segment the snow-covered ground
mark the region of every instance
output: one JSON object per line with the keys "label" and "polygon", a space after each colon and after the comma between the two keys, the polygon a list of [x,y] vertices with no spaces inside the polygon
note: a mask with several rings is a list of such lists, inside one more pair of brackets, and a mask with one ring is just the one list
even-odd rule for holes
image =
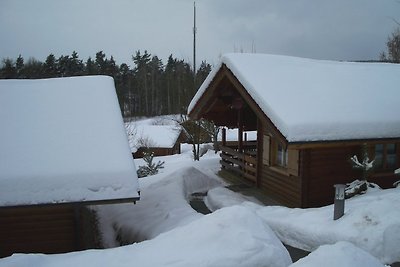
{"label": "snow-covered ground", "polygon": [[[118,242],[145,241],[121,247],[47,256],[38,254],[32,255],[19,254],[0,260],[0,266],[133,266],[227,266],[291,266],[291,260],[288,253],[279,240],[296,247],[314,251],[307,257],[297,262],[292,266],[318,266],[331,264],[327,266],[380,266],[400,260],[400,210],[400,189],[378,190],[346,201],[345,216],[333,222],[333,206],[310,209],[293,209],[277,206],[265,207],[251,201],[246,197],[224,188],[224,182],[214,174],[219,170],[219,156],[210,151],[197,162],[192,161],[190,146],[185,145],[182,150],[183,154],[157,158],[165,162],[164,167],[159,174],[150,177],[139,179],[141,190],[141,200],[135,205],[124,204],[98,207],[103,240],[108,247],[118,246]],[[215,211],[207,216],[194,211],[188,203],[191,193],[209,191],[205,201],[209,208]],[[137,159],[136,166],[144,164],[143,160]]]}

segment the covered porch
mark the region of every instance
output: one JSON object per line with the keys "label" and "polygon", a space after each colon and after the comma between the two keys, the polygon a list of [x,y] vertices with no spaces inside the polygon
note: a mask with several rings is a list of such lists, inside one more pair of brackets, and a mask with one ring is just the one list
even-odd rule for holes
{"label": "covered porch", "polygon": [[[222,131],[222,141],[220,142],[221,156],[221,168],[243,178],[252,183],[257,187],[261,187],[261,180],[263,164],[263,150],[269,151],[263,148],[264,134],[267,127],[267,118],[258,105],[254,102],[253,97],[246,91],[242,85],[227,67],[224,64],[219,70],[214,79],[208,86],[210,89],[202,95],[201,99],[191,111],[189,115],[194,119],[198,119],[202,118],[214,122],[215,125],[223,127]],[[236,138],[227,138],[227,129],[229,132],[232,128],[236,130]],[[253,132],[251,137],[246,133]],[[273,129],[272,132],[278,132]]]}
{"label": "covered porch", "polygon": [[242,177],[253,184],[257,184],[257,140],[248,140],[247,133],[244,133],[242,141],[238,135],[237,141],[227,141],[226,128],[222,128],[222,141],[220,142],[221,158],[220,163],[222,169],[233,173],[238,176]]}

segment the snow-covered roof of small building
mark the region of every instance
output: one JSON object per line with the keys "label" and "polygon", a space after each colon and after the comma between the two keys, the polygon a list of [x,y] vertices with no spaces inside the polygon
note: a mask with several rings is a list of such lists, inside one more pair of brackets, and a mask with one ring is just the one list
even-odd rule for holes
{"label": "snow-covered roof of small building", "polygon": [[[181,132],[180,127],[173,119],[164,116],[156,118],[127,122],[128,137],[132,153],[134,153],[141,147],[145,145],[149,147],[166,148],[172,148],[176,143],[178,139]],[[162,123],[161,125],[157,124],[152,123]]]}
{"label": "snow-covered roof of small building", "polygon": [[341,62],[308,59],[285,56],[258,54],[227,54],[210,74],[200,88],[190,104],[188,109],[190,113],[224,63],[227,67],[245,88],[261,109],[286,138],[290,142],[340,140],[400,137],[400,116],[398,115],[400,92],[398,87],[400,83],[400,64]]}
{"label": "snow-covered roof of small building", "polygon": [[0,206],[10,206],[124,199],[138,198],[138,181],[115,91],[113,78],[104,76],[90,76],[35,80],[0,80],[0,160]]}

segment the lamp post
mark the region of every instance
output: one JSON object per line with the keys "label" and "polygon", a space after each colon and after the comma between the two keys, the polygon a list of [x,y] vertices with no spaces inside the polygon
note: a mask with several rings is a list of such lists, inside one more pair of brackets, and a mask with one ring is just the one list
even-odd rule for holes
{"label": "lamp post", "polygon": [[345,187],[347,187],[343,184],[335,184],[334,186],[335,190],[334,209],[334,218],[332,219],[336,220],[340,218],[344,215],[345,197]]}

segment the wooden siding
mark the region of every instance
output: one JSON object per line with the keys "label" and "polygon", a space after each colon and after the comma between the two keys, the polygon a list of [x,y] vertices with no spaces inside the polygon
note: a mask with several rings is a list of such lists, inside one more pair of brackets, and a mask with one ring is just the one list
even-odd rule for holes
{"label": "wooden siding", "polygon": [[164,156],[176,154],[180,154],[181,152],[180,147],[180,143],[176,143],[172,148],[161,148],[157,147],[143,148],[142,147],[137,150],[137,152],[133,153],[133,157],[136,158],[142,158],[144,154],[143,153],[147,150],[148,150],[154,153],[154,156]]}
{"label": "wooden siding", "polygon": [[270,196],[275,199],[279,202],[289,207],[301,207],[301,180],[299,177],[282,174],[265,165],[264,165],[262,169],[261,184],[261,188]]}
{"label": "wooden siding", "polygon": [[[351,182],[361,177],[360,171],[353,169],[349,160],[352,155],[360,155],[361,151],[361,145],[348,146],[305,149],[303,151],[304,159],[302,163],[302,176],[305,182],[305,186],[307,191],[304,201],[310,207],[316,207],[334,203],[334,184],[343,184]],[[392,173],[388,173],[384,174],[380,173],[375,173],[368,180],[386,188],[390,187],[398,178]]]}
{"label": "wooden siding", "polygon": [[0,257],[8,256],[15,252],[44,253],[58,253],[74,251],[77,247],[77,242],[75,238],[75,229],[74,210],[70,207],[31,207],[25,208],[0,209]]}
{"label": "wooden siding", "polygon": [[85,249],[101,247],[101,241],[98,233],[95,213],[86,207],[77,205],[53,205],[49,206],[31,206],[8,208],[0,208],[0,258],[9,256],[15,253],[44,253],[49,254],[70,252]]}

